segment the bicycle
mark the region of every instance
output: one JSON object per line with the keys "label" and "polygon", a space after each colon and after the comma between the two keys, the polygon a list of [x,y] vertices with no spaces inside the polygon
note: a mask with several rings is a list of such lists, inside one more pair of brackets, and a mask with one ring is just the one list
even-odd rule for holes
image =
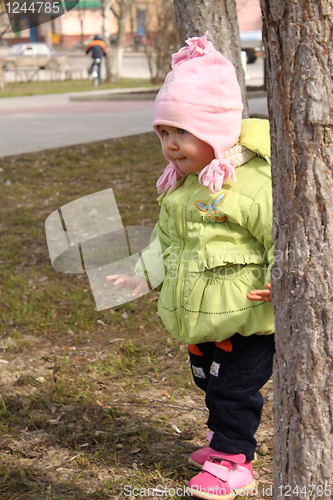
{"label": "bicycle", "polygon": [[100,82],[101,61],[101,59],[99,58],[94,58],[93,61],[91,68],[91,73],[93,86],[98,86]]}

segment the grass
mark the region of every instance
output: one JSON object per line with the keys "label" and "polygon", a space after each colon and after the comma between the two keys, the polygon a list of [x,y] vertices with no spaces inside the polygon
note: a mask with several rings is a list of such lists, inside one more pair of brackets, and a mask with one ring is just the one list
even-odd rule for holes
{"label": "grass", "polygon": [[[124,498],[124,492],[154,490],[159,484],[164,488],[183,488],[195,471],[187,466],[187,458],[197,447],[205,445],[207,415],[202,395],[192,382],[186,347],[173,340],[163,326],[156,312],[158,293],[154,291],[132,302],[97,312],[86,274],[59,274],[51,267],[44,231],[45,220],[54,210],[80,197],[111,187],[115,195],[123,224],[154,226],[158,218],[155,184],[166,163],[155,133],[0,159],[0,197],[2,201],[0,216],[1,250],[0,263],[0,377],[2,388],[0,403],[0,500],[92,500]],[[261,440],[265,440],[266,447],[260,458],[260,481],[267,485],[271,481],[272,445],[268,438],[272,420],[268,409],[264,415],[265,432]],[[263,466],[269,471],[261,476]]]}
{"label": "grass", "polygon": [[118,89],[141,87],[157,87],[149,81],[151,80],[131,78],[120,78],[117,82],[111,83],[104,82],[96,88],[97,87],[92,87],[92,82],[90,79],[65,81],[43,81],[21,82],[9,82],[5,84],[5,89],[0,92],[0,97],[14,97],[45,94],[53,94],[71,92],[89,91],[92,90]]}

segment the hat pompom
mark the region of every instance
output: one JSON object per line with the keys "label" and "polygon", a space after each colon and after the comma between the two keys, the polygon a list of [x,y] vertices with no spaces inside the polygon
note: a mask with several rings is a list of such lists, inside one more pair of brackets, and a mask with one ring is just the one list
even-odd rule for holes
{"label": "hat pompom", "polygon": [[206,31],[205,35],[201,37],[196,37],[190,38],[186,40],[188,47],[183,47],[176,53],[172,54],[172,68],[185,61],[198,57],[202,56],[215,49],[214,48],[213,44],[207,40],[208,31]]}
{"label": "hat pompom", "polygon": [[204,168],[200,173],[198,179],[201,185],[207,186],[212,194],[221,190],[222,184],[228,180],[232,175],[234,183],[237,181],[235,171],[235,166],[231,161],[227,160],[222,160],[214,159],[211,163]]}
{"label": "hat pompom", "polygon": [[172,192],[176,187],[176,182],[187,175],[181,171],[177,166],[177,165],[172,162],[170,162],[158,180],[156,186],[159,194],[167,192],[170,187]]}

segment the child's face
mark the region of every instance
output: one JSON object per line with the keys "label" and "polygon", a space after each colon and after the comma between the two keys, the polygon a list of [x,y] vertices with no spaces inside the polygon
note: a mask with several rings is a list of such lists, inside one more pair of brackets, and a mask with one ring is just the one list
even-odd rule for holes
{"label": "child's face", "polygon": [[163,152],[167,159],[175,163],[180,170],[185,173],[198,173],[214,159],[215,157],[213,148],[190,133],[182,129],[171,126],[163,126],[158,126],[159,130],[162,135],[162,146]]}

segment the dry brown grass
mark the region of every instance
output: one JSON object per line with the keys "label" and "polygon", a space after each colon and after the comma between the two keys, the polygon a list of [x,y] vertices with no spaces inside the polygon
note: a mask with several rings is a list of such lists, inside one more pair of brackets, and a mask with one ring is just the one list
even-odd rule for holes
{"label": "dry brown grass", "polygon": [[[113,188],[124,225],[154,225],[158,217],[155,183],[165,164],[157,136],[148,134],[139,136],[0,159],[0,197],[2,204],[0,219],[1,243],[0,270],[0,370],[1,390],[0,413],[0,499],[44,500],[126,498],[124,487],[153,489],[160,485],[167,488],[183,487],[195,471],[188,466],[187,457],[199,446],[205,445],[207,415],[203,397],[192,381],[186,347],[173,340],[163,327],[156,312],[157,292],[152,292],[130,303],[97,313],[86,276],[56,273],[51,267],[44,232],[44,221],[51,212],[74,199],[107,188]],[[258,499],[271,498],[260,493],[271,484],[272,440],[272,387],[270,382],[263,391],[267,402],[258,436],[259,445],[255,473],[259,481]]]}

